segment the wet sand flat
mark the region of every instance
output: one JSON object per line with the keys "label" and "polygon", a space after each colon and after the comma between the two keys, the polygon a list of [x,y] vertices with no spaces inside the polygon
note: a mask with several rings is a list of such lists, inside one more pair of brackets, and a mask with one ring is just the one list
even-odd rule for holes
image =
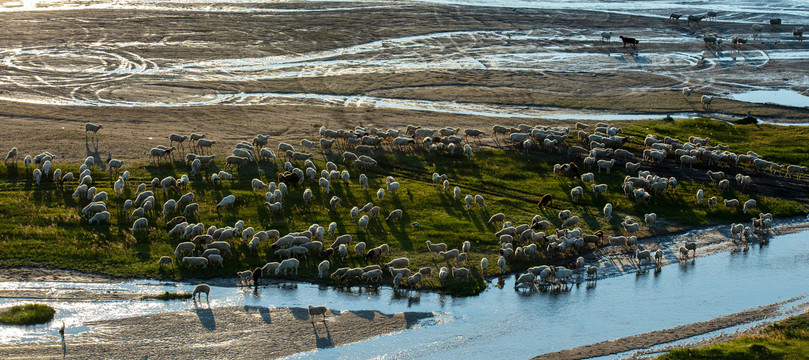
{"label": "wet sand flat", "polygon": [[[195,359],[258,358],[276,358],[301,352],[333,347],[396,331],[402,331],[416,326],[420,320],[432,317],[432,313],[408,313],[384,314],[374,311],[331,311],[324,320],[319,316],[312,322],[306,308],[263,308],[247,306],[216,308],[211,309],[203,301],[195,310],[167,313],[92,323],[99,331],[66,338],[66,357],[73,359],[124,358],[143,359],[147,354],[149,358]],[[0,348],[0,357],[7,359],[62,359],[61,340],[48,342],[5,345]]]}

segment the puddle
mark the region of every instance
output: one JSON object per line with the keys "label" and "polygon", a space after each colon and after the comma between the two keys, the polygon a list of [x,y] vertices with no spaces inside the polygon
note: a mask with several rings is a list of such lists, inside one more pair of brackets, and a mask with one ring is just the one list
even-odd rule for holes
{"label": "puddle", "polygon": [[779,90],[756,90],[738,94],[731,95],[730,98],[734,100],[746,102],[765,104],[771,104],[795,107],[809,107],[809,97],[788,89],[781,89]]}

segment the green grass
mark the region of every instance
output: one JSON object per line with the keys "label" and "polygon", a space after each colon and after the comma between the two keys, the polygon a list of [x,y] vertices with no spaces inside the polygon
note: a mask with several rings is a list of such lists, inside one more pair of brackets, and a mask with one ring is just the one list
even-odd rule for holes
{"label": "green grass", "polygon": [[14,306],[4,311],[0,312],[0,324],[9,325],[32,325],[50,322],[53,318],[55,313],[55,309],[47,305],[41,304],[27,304]]}
{"label": "green grass", "polygon": [[758,334],[751,336],[745,336],[728,342],[716,344],[705,348],[675,350],[658,358],[662,360],[674,360],[687,359],[691,360],[706,359],[782,359],[786,360],[793,359],[809,359],[809,314],[801,314],[770,325]]}
{"label": "green grass", "polygon": [[[148,277],[164,279],[235,277],[236,272],[279,260],[267,244],[252,252],[240,239],[231,241],[234,257],[225,259],[224,268],[190,269],[176,261],[172,266],[158,266],[157,259],[170,254],[182,239],[168,237],[162,213],[162,204],[169,198],[178,199],[184,192],[193,192],[201,213],[188,219],[191,223],[202,222],[207,226],[232,226],[240,219],[257,230],[276,229],[282,234],[305,230],[312,224],[337,223],[337,234],[352,234],[352,245],[364,241],[368,249],[386,243],[391,250],[382,261],[406,255],[411,261],[410,269],[432,266],[434,275],[421,282],[421,288],[442,289],[459,294],[474,294],[485,288],[479,264],[482,257],[489,258],[489,275],[499,271],[496,265],[500,245],[493,235],[500,227],[486,224],[490,216],[502,211],[513,224],[528,223],[536,213],[559,227],[558,210],[568,208],[581,218],[580,225],[586,233],[600,229],[614,233],[621,232],[620,221],[626,214],[641,219],[644,213],[656,212],[664,225],[673,230],[709,224],[748,221],[751,216],[719,206],[712,209],[696,205],[695,190],[705,188],[705,197],[756,199],[758,206],[753,213],[772,212],[776,217],[805,214],[805,204],[793,200],[771,198],[736,190],[721,194],[716,187],[681,178],[677,188],[644,204],[626,198],[619,188],[626,173],[617,168],[609,175],[596,173],[596,182],[610,185],[606,196],[595,197],[585,184],[585,200],[573,204],[568,191],[581,183],[552,175],[553,164],[570,161],[564,155],[491,149],[476,151],[473,161],[462,156],[435,156],[419,152],[375,155],[380,166],[366,171],[351,169],[351,185],[331,180],[331,193],[327,194],[311,181],[292,188],[284,198],[284,213],[272,216],[263,205],[264,194],[251,192],[251,179],[258,177],[268,183],[276,178],[279,164],[249,164],[234,172],[235,179],[215,188],[208,180],[222,163],[216,163],[191,178],[190,188],[165,194],[158,188],[156,194],[159,210],[148,216],[149,230],[133,234],[128,214],[121,213],[124,200],[133,199],[138,183],[148,183],[153,177],[178,176],[187,173],[187,166],[180,162],[155,167],[144,164],[126,164],[132,176],[121,197],[112,192],[113,176],[93,169],[94,186],[109,193],[108,209],[112,215],[109,225],[89,225],[80,211],[90,200],[71,198],[76,182],[62,188],[47,180],[37,187],[24,167],[0,167],[0,256],[3,267],[48,266],[127,277]],[[687,135],[712,136],[740,153],[751,149],[778,162],[807,164],[809,156],[804,149],[793,148],[791,153],[780,151],[781,142],[766,140],[767,134],[804,144],[809,130],[758,125],[760,133],[703,120],[685,120],[673,124],[660,121],[627,124],[625,131],[632,137],[627,147],[637,152],[645,133],[652,132],[687,139]],[[437,281],[438,268],[450,265],[427,252],[425,241],[444,242],[451,248],[460,248],[464,240],[472,243],[467,266],[475,276],[475,282]],[[367,229],[362,231],[348,213],[351,207],[373,202],[381,207],[381,219],[372,220]],[[451,195],[453,186],[459,186],[463,194],[483,194],[488,207],[484,210],[474,205],[469,211]],[[330,280],[317,279],[318,258],[303,259],[297,279],[329,284]],[[401,183],[398,195],[386,194],[382,202],[376,200],[376,190],[384,185],[389,174]],[[369,264],[354,255],[353,245],[345,262],[331,258],[331,270],[341,267],[361,267]],[[542,253],[532,261],[509,263],[510,272],[551,261]],[[432,172],[447,173],[451,184],[448,192],[430,182]],[[545,192],[554,195],[556,208],[539,209],[535,203]],[[238,199],[235,208],[215,210],[217,201],[232,193]],[[398,207],[406,213],[400,222],[384,222],[385,215]],[[600,211],[608,201],[614,208],[613,221],[607,222]],[[312,203],[305,206],[301,196],[306,187],[314,191]],[[369,189],[361,189],[357,180],[361,172],[369,177]],[[78,173],[78,164],[57,164],[55,168]],[[341,205],[331,210],[327,203],[334,194],[342,199]],[[317,169],[326,168],[323,156],[318,154]],[[760,141],[748,148],[748,137]],[[564,256],[570,260],[578,256],[571,251]],[[638,235],[654,235],[645,229]],[[331,159],[342,168],[336,157]]]}
{"label": "green grass", "polygon": [[154,299],[167,301],[171,300],[184,299],[190,299],[192,296],[192,294],[185,292],[171,292],[165,291],[164,293],[157,295],[148,295],[143,298],[148,299]]}

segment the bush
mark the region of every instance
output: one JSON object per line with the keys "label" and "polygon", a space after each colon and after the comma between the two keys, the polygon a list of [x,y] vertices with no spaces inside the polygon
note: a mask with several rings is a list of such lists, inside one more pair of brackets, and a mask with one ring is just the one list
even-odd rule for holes
{"label": "bush", "polygon": [[29,325],[40,324],[50,322],[53,318],[56,310],[50,306],[42,304],[29,304],[27,305],[20,305],[14,306],[0,314],[0,324],[9,325]]}

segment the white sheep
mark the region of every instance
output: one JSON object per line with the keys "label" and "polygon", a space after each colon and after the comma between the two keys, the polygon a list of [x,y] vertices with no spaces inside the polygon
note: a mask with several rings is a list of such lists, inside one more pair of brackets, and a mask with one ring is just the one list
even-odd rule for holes
{"label": "white sheep", "polygon": [[368,179],[366,175],[364,174],[360,174],[359,181],[362,188],[368,188]]}
{"label": "white sheep", "polygon": [[402,218],[403,214],[403,210],[399,209],[396,209],[390,213],[386,218],[385,221],[398,220]]}
{"label": "white sheep", "polygon": [[743,205],[743,212],[745,215],[748,211],[756,206],[756,200],[752,199],[748,199],[750,200],[745,201]]}
{"label": "white sheep", "polygon": [[429,240],[428,240],[424,242],[428,245],[428,249],[431,253],[436,252],[446,251],[448,247],[445,243],[431,244],[433,243]]}
{"label": "white sheep", "polygon": [[319,180],[319,184],[320,188],[324,190],[326,194],[329,194],[330,192],[330,185],[329,180],[323,177],[322,176]]}
{"label": "white sheep", "polygon": [[137,231],[144,230],[147,228],[148,224],[148,220],[145,218],[141,217],[134,222],[130,232],[134,233]]}
{"label": "white sheep", "polygon": [[482,207],[484,211],[487,209],[484,199],[481,195],[477,194],[479,195],[475,195],[474,199],[477,204]]}
{"label": "white sheep", "polygon": [[583,188],[580,186],[578,186],[571,189],[570,194],[573,202],[575,202],[582,199],[584,194]]}
{"label": "white sheep", "polygon": [[383,188],[379,188],[376,194],[379,201],[382,201],[384,197],[385,191]]}
{"label": "white sheep", "polygon": [[235,202],[236,199],[234,195],[228,195],[223,198],[216,206],[216,210],[218,211],[220,207],[232,207]]}
{"label": "white sheep", "polygon": [[89,220],[89,224],[95,224],[93,223],[99,224],[103,222],[105,223],[109,223],[110,213],[107,211],[102,211],[93,215]]}
{"label": "white sheep", "polygon": [[300,263],[298,259],[292,258],[283,260],[275,270],[275,275],[279,275],[283,271],[285,277],[289,270],[294,270],[293,271],[296,276],[298,273],[298,267]]}
{"label": "white sheep", "polygon": [[366,247],[366,243],[364,242],[358,242],[354,247],[354,249],[355,253],[358,258],[364,256],[365,251]]}
{"label": "white sheep", "polygon": [[368,224],[370,219],[369,219],[368,215],[364,215],[359,219],[358,224],[358,226],[362,229],[364,230],[367,229]]}
{"label": "white sheep", "polygon": [[596,195],[604,195],[608,189],[608,185],[606,184],[591,184],[591,187],[593,191]]}
{"label": "white sheep", "polygon": [[401,257],[403,258],[398,258],[393,260],[386,264],[385,263],[385,267],[390,268],[404,268],[408,266],[410,262],[408,258],[407,258]]}
{"label": "white sheep", "polygon": [[506,272],[506,260],[504,256],[500,256],[498,260],[498,266],[499,266],[501,270],[501,274],[505,274]]}
{"label": "white sheep", "polygon": [[608,221],[611,220],[612,215],[613,207],[611,203],[608,203],[604,206],[603,211],[605,217]]}
{"label": "white sheep", "polygon": [[472,195],[466,195],[464,199],[466,208],[466,210],[470,210],[472,202],[474,201],[474,199]]}
{"label": "white sheep", "polygon": [[167,256],[161,256],[158,261],[158,264],[161,265],[167,265],[165,264],[172,265],[173,263],[173,261],[171,257]]}
{"label": "white sheep", "polygon": [[606,174],[610,174],[610,169],[614,166],[615,162],[615,159],[612,159],[608,161],[606,160],[598,160],[597,163],[598,172],[601,173],[601,169],[605,169],[606,170]]}
{"label": "white sheep", "polygon": [[470,251],[471,249],[471,242],[469,241],[464,241],[462,245],[462,252],[466,253]]}
{"label": "white sheep", "polygon": [[703,201],[704,191],[701,189],[699,189],[696,194],[697,201],[698,202],[696,203],[701,205]]}
{"label": "white sheep", "polygon": [[209,298],[209,294],[211,289],[209,285],[205,284],[197,284],[192,292],[192,296],[196,302],[196,298],[198,294],[201,302],[201,295],[203,292],[206,296],[206,302]]}

